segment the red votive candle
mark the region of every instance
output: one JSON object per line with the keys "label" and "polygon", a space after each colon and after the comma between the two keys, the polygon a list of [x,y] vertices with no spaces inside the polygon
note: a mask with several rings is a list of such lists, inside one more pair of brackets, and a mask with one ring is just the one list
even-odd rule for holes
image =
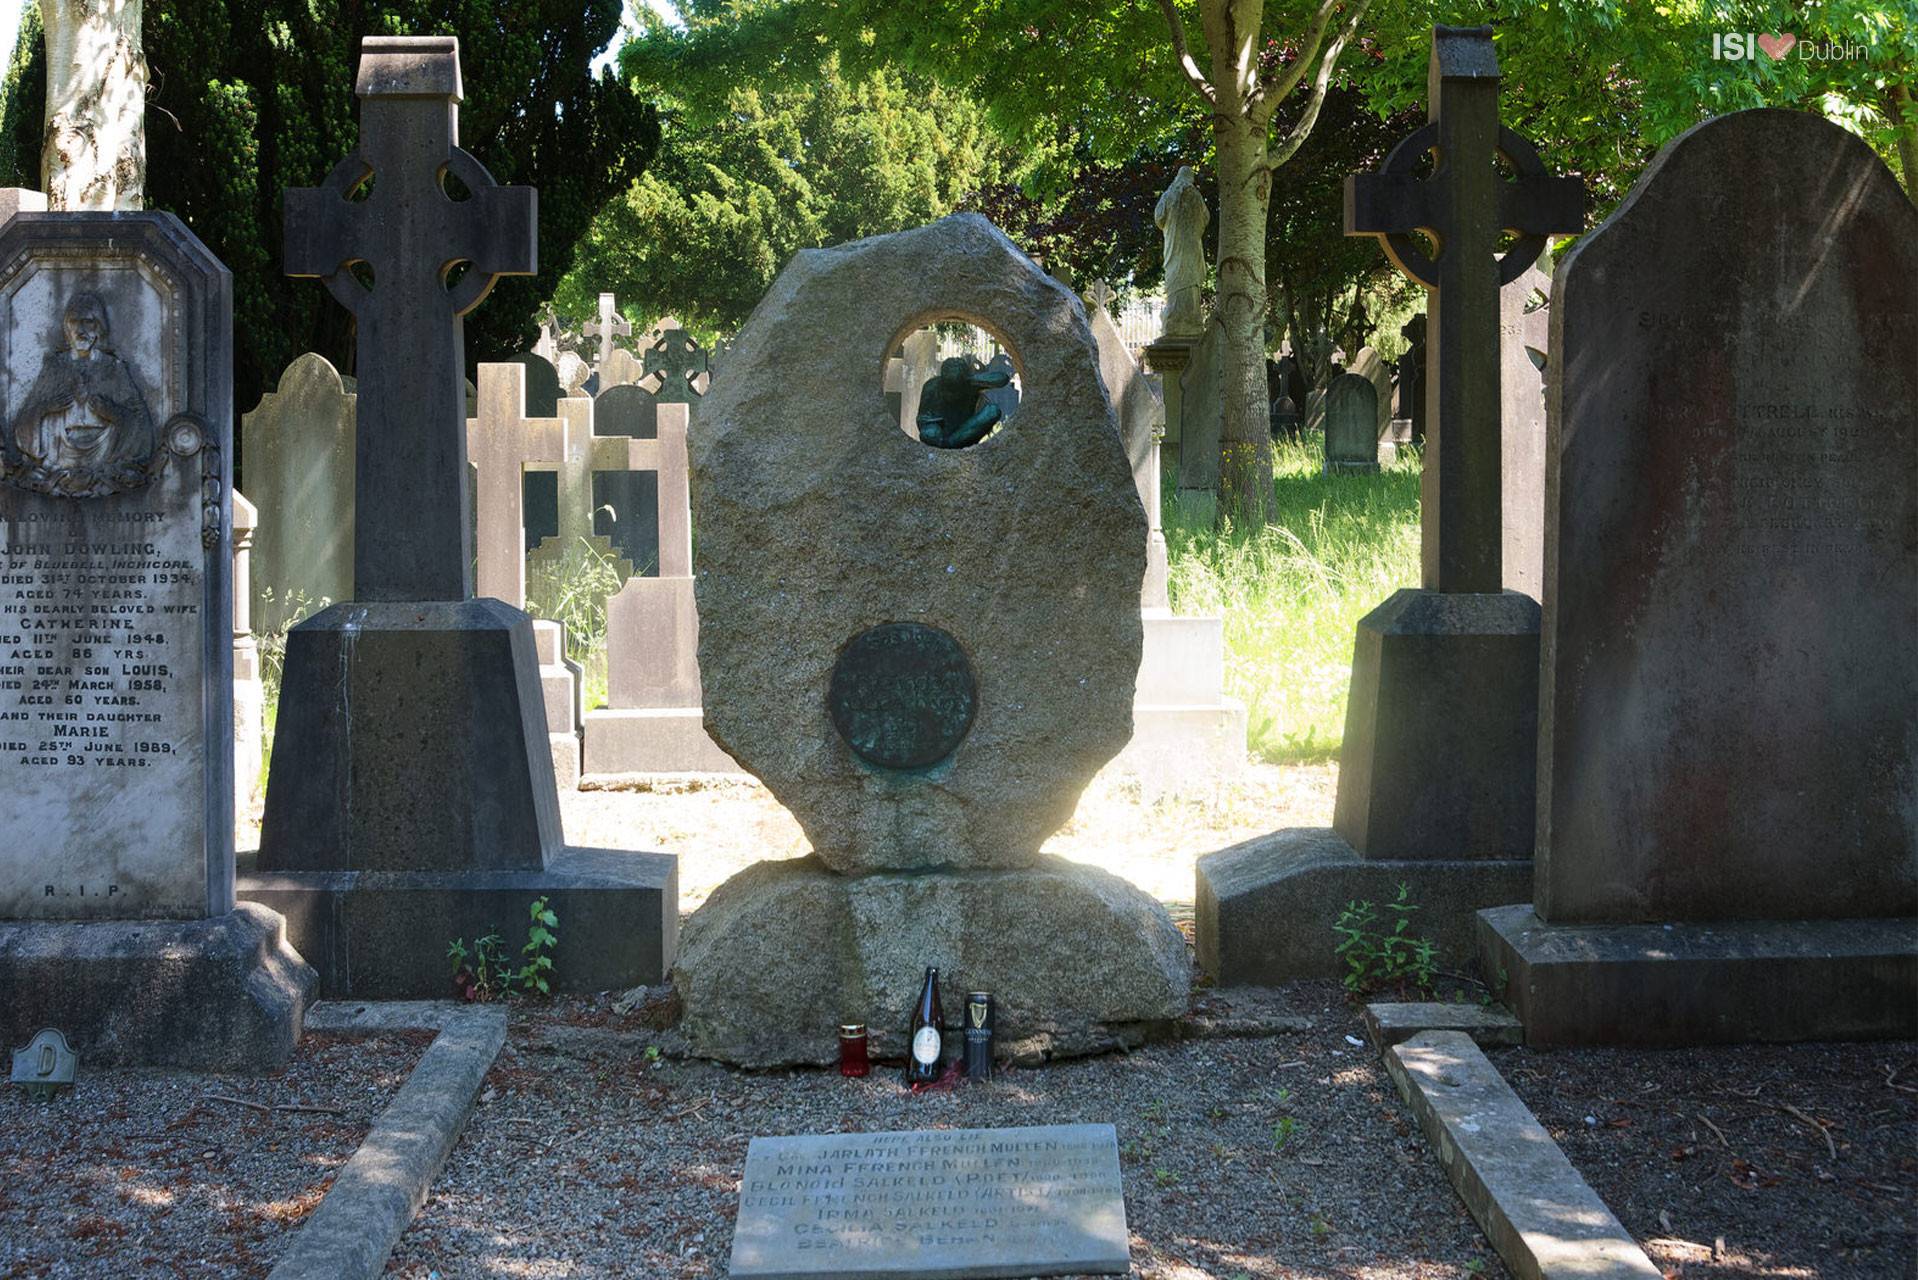
{"label": "red votive candle", "polygon": [[864,1077],[870,1073],[867,1027],[863,1024],[842,1024],[839,1028],[839,1069],[842,1076],[851,1078]]}

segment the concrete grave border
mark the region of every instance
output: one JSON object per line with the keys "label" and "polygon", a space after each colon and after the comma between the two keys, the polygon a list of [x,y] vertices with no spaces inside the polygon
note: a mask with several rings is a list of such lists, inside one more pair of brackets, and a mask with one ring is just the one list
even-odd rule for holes
{"label": "concrete grave border", "polygon": [[458,1141],[481,1086],[506,1037],[507,1019],[503,1007],[415,1001],[368,1004],[335,1001],[318,1004],[307,1014],[307,1029],[354,1031],[429,1029],[439,1032],[408,1077],[269,1276],[269,1280],[370,1280],[383,1274],[388,1257],[426,1199],[431,1183]]}
{"label": "concrete grave border", "polygon": [[1383,1063],[1413,1113],[1455,1190],[1513,1275],[1521,1280],[1660,1280],[1661,1273],[1583,1178],[1473,1040],[1461,1031],[1427,1030],[1385,1050]]}

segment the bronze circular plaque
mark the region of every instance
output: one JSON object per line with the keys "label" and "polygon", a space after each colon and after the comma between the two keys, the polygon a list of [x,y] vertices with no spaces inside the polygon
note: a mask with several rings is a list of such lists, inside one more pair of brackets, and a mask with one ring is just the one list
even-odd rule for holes
{"label": "bronze circular plaque", "polygon": [[926,768],[948,757],[970,731],[977,708],[977,689],[971,666],[957,641],[944,630],[916,623],[886,623],[861,632],[843,647],[834,668],[828,698],[834,725],[858,757],[884,769],[910,770]]}

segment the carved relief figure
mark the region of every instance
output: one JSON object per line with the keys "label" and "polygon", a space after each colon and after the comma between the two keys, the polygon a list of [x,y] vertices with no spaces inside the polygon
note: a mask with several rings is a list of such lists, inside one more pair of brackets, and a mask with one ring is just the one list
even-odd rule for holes
{"label": "carved relief figure", "polygon": [[58,472],[110,473],[144,466],[155,452],[156,434],[151,412],[132,372],[107,343],[109,328],[106,306],[97,294],[83,290],[70,299],[63,318],[66,347],[46,353],[39,373],[11,423],[10,442],[32,465]]}

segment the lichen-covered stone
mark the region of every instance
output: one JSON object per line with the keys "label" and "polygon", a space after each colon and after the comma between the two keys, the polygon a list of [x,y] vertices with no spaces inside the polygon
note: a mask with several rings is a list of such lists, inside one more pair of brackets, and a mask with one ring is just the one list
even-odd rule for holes
{"label": "lichen-covered stone", "polygon": [[[707,730],[796,815],[821,859],[838,871],[1027,865],[1073,810],[1083,786],[1128,740],[1141,641],[1139,606],[1147,526],[1080,302],[981,217],[961,214],[925,228],[796,255],[747,323],[690,436],[702,679]],[[955,638],[977,683],[973,718],[962,734],[927,733],[924,741],[958,740],[939,761],[891,770],[855,753],[828,709],[836,663],[854,637],[887,623],[919,623]],[[883,397],[885,360],[905,336],[941,318],[969,321],[999,336],[1011,351],[1023,387],[1018,412],[981,443],[962,449],[933,449],[903,432]]]}
{"label": "lichen-covered stone", "polygon": [[908,1020],[926,965],[938,966],[947,1018],[955,1021],[966,991],[985,990],[994,994],[998,1056],[1015,1062],[1087,1054],[1140,1042],[1186,1012],[1192,967],[1184,940],[1162,904],[1124,880],[1093,867],[1048,857],[1029,869],[838,876],[815,858],[758,863],[725,882],[685,925],[673,982],[685,1008],[680,1030],[695,1053],[751,1067],[835,1061],[839,1023],[866,1022],[873,1056],[903,1058]]}

